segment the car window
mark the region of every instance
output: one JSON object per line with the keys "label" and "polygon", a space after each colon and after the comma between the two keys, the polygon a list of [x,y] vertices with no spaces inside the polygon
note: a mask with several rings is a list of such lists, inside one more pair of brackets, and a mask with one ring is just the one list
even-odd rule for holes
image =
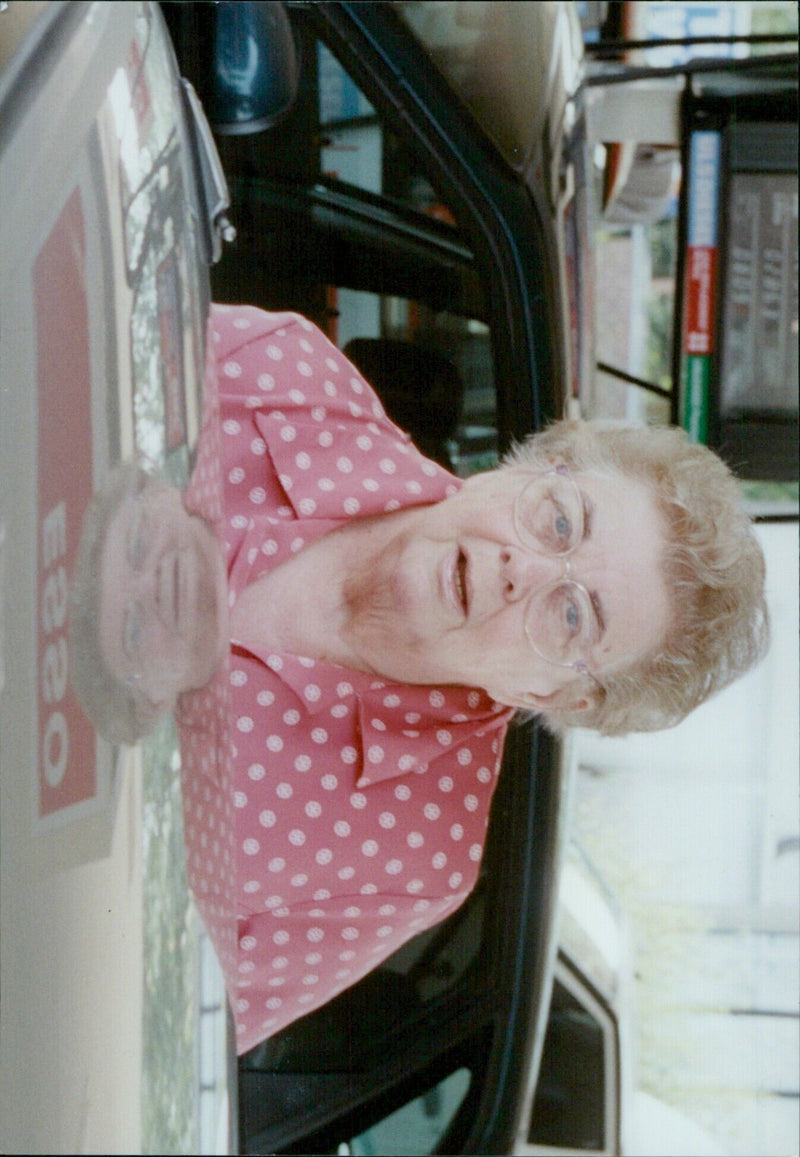
{"label": "car window", "polygon": [[607,1152],[613,1130],[611,1098],[614,1094],[613,1067],[613,1023],[574,975],[562,969],[555,980],[534,1103],[528,1130],[528,1143],[549,1152]]}
{"label": "car window", "polygon": [[[495,397],[489,328],[480,319],[434,308],[411,298],[334,287],[328,301],[335,302],[334,338],[353,358],[379,392],[392,418],[410,432],[422,451],[462,476],[497,464]],[[377,112],[329,49],[318,41],[319,85],[319,118],[322,129],[321,163],[323,174],[390,197],[457,229],[455,218],[420,165]]]}
{"label": "car window", "polygon": [[[237,218],[241,240],[214,273],[217,300],[251,300],[268,308],[294,308],[315,320],[358,366],[378,392],[388,412],[425,454],[462,476],[494,466],[498,460],[497,407],[491,328],[487,325],[484,292],[472,252],[429,171],[376,108],[333,53],[294,12],[303,60],[301,89],[295,109],[284,124],[260,138],[222,141],[236,209],[238,196],[245,216]],[[270,270],[269,284],[253,272],[262,266]]]}
{"label": "car window", "polygon": [[498,464],[496,398],[493,376],[490,329],[481,320],[432,309],[413,299],[339,288],[335,296],[337,313],[333,337],[375,388],[392,419],[407,431],[424,454],[463,477]]}
{"label": "car window", "polygon": [[[408,1155],[442,1152],[461,1153],[486,1075],[486,1062],[491,1046],[491,1031],[481,1027],[459,1040],[446,1043],[431,1055],[423,1038],[411,1056],[397,1058],[388,1053],[382,1064],[362,1073],[359,1069],[336,1081],[342,1107],[338,1113],[330,1112],[330,1087],[318,1078],[302,1080],[292,1077],[293,1091],[303,1099],[293,1111],[287,1100],[285,1117],[263,1131],[251,1129],[243,1138],[242,1152],[318,1153],[380,1157],[400,1153]],[[260,1087],[262,1111],[267,1099],[280,1100],[283,1092],[279,1085]],[[300,1132],[291,1115],[314,1124]],[[243,1092],[247,1099],[249,1084],[247,1078],[240,1085],[240,1106]]]}
{"label": "car window", "polygon": [[[347,1150],[356,1157],[373,1157],[377,1154],[396,1154],[402,1152],[409,1156],[432,1153],[462,1104],[470,1087],[471,1075],[469,1068],[460,1067],[420,1095],[409,1101],[370,1128],[359,1134],[350,1141]],[[346,1148],[342,1144],[340,1152]]]}
{"label": "car window", "polygon": [[457,990],[474,999],[483,987],[480,963],[485,909],[483,891],[479,885],[466,902],[448,921],[430,928],[405,944],[381,966],[324,1006],[297,1021],[253,1049],[242,1061],[247,1070],[310,1073],[359,1069],[381,1060],[389,1049],[400,1047],[400,1038],[416,1037],[420,1052],[425,1052],[425,1029],[433,1025],[429,1009],[433,1003],[443,1003]]}
{"label": "car window", "polygon": [[333,53],[323,42],[318,40],[315,45],[318,74],[317,112],[320,130],[322,173],[349,183],[371,192],[385,194],[456,228],[456,221],[450,209],[436,190],[435,181],[394,132],[386,118],[381,116]]}
{"label": "car window", "polygon": [[[518,356],[543,318],[526,314],[519,332],[510,327],[506,276],[519,268],[499,268],[493,228],[436,167],[445,154],[424,150],[384,95],[363,60],[352,60],[313,6],[289,8],[301,59],[301,86],[296,106],[270,133],[220,140],[239,237],[212,273],[215,300],[252,302],[267,309],[295,309],[317,323],[373,383],[389,413],[426,453],[462,475],[493,466],[510,436],[532,426],[532,362]],[[326,1005],[295,1022],[239,1059],[240,1148],[246,1151],[303,1152],[398,1151],[396,1135],[428,1111],[434,1124],[419,1143],[442,1147],[476,1126],[477,1108],[495,1095],[484,1074],[505,994],[498,944],[506,942],[508,891],[497,882],[524,843],[508,848],[510,824],[506,822],[504,854],[493,862],[491,904],[478,889],[448,922],[411,941],[380,967]],[[520,778],[530,784],[528,738],[520,741]],[[502,397],[502,435],[498,434],[498,389]],[[453,1055],[453,1041],[467,1042]]]}
{"label": "car window", "polygon": [[[240,1058],[240,1118],[245,1151],[262,1143],[283,1152],[422,1153],[432,1152],[465,1103],[470,1088],[480,1089],[478,1076],[487,1053],[485,1034],[474,1035],[453,1052],[453,1018],[456,1012],[473,1024],[485,1018],[493,969],[487,957],[486,902],[481,883],[453,917],[413,938],[382,965],[326,1005],[292,1024]],[[282,1099],[299,1089],[307,1100],[294,1125],[286,1120],[292,1107]],[[313,1121],[316,1113],[333,1123],[315,1132]]]}
{"label": "car window", "polygon": [[321,41],[317,41],[318,93],[317,112],[321,133],[321,164],[323,173],[343,180],[375,193],[381,193],[383,134],[377,112],[331,52]]}

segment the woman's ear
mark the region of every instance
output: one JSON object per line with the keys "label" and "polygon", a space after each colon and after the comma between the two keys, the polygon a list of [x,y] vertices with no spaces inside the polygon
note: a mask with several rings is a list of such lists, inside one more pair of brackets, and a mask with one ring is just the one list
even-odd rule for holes
{"label": "woman's ear", "polygon": [[523,697],[526,701],[525,708],[529,710],[544,712],[554,708],[571,712],[582,712],[588,710],[594,705],[590,694],[581,692],[577,689],[565,688],[548,696],[543,696],[529,693]]}
{"label": "woman's ear", "polygon": [[595,706],[594,698],[590,689],[572,684],[560,689],[548,695],[543,695],[532,692],[510,693],[505,689],[497,693],[488,688],[487,692],[495,701],[520,710],[544,713],[554,709],[571,712],[583,712]]}

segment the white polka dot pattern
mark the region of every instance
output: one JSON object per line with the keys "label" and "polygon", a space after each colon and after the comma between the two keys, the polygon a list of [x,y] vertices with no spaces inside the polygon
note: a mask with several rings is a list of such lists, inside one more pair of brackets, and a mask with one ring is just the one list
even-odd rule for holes
{"label": "white polka dot pattern", "polygon": [[[462,902],[477,878],[507,717],[480,692],[392,685],[302,657],[234,648],[229,670],[205,690],[183,698],[181,714],[187,853],[192,888],[221,959],[237,1023],[238,1049],[244,1051],[354,983],[420,930],[441,920]],[[385,416],[369,385],[318,329],[294,314],[265,314],[250,307],[213,308],[220,395],[220,421],[206,434],[192,485],[202,488],[197,507],[219,525],[228,550],[230,586],[234,599],[247,584],[347,518],[440,499],[458,482],[422,456]]]}

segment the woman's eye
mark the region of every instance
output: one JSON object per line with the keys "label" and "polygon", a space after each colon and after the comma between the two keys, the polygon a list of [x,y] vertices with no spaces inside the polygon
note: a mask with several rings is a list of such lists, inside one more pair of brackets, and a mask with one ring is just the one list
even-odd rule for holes
{"label": "woman's eye", "polygon": [[576,602],[569,600],[566,605],[565,612],[565,623],[570,634],[574,636],[580,633],[582,624],[582,617],[580,608]]}
{"label": "woman's eye", "polygon": [[568,516],[562,511],[557,511],[554,521],[554,529],[557,541],[565,547],[571,543],[572,535],[572,525]]}

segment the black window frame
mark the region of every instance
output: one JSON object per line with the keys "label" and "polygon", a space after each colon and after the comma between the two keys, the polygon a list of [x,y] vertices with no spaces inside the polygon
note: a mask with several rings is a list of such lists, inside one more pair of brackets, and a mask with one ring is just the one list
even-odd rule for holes
{"label": "black window frame", "polygon": [[507,164],[389,4],[293,0],[287,8],[307,20],[354,79],[378,112],[392,121],[437,179],[437,187],[453,214],[480,267],[487,292],[487,322],[493,335],[503,334],[502,342],[494,339],[495,378],[498,384],[498,433],[501,449],[562,414],[566,385],[561,379],[562,361],[557,354],[561,294],[556,243],[543,196],[540,204]]}
{"label": "black window frame", "polygon": [[[548,1033],[545,1037],[539,1083],[534,1091],[525,1126],[527,1144],[540,1148],[543,1153],[596,1154],[600,1157],[621,1152],[622,1051],[618,1011],[603,992],[593,983],[576,960],[565,949],[559,949],[548,1021]],[[550,1144],[542,1137],[540,1112],[542,1108],[540,1097],[546,1100],[549,1090],[542,1086],[550,1070],[547,1052],[553,1043],[549,1036],[551,1024],[558,1021],[559,989],[569,1001],[578,1006],[599,1030],[602,1042],[603,1064],[599,1097],[602,1103],[602,1121],[603,1137],[601,1146],[568,1146],[563,1138]]]}

